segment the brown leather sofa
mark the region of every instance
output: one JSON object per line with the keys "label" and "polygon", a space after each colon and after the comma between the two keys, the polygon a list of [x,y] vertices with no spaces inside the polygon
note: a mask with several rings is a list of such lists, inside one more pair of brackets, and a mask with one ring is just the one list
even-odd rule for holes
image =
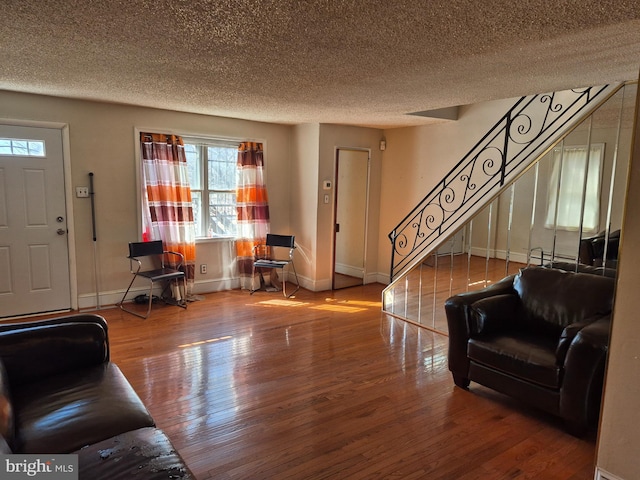
{"label": "brown leather sofa", "polygon": [[190,479],[194,477],[162,431],[155,427],[154,421],[136,393],[117,366],[110,361],[108,327],[103,317],[96,315],[73,315],[46,320],[7,324],[0,324],[0,453],[31,454],[78,454],[79,480],[118,479]]}
{"label": "brown leather sofa", "polygon": [[580,241],[579,252],[579,263],[587,265],[610,268],[615,270],[617,266],[618,255],[620,239],[620,230],[615,230],[609,234],[607,244],[606,261],[605,258],[605,248],[606,232],[604,231],[595,236],[589,238],[585,238]]}
{"label": "brown leather sofa", "polygon": [[568,431],[576,435],[582,435],[597,422],[609,339],[610,319],[615,283],[614,278],[541,267],[529,267],[482,290],[455,295],[446,301],[445,308],[449,331],[449,367],[456,385],[467,390],[472,381],[516,398],[564,419]]}
{"label": "brown leather sofa", "polygon": [[579,273],[590,273],[595,275],[606,276],[615,278],[617,274],[617,270],[614,268],[581,264],[580,263],[553,261],[543,265],[548,268],[552,268]]}

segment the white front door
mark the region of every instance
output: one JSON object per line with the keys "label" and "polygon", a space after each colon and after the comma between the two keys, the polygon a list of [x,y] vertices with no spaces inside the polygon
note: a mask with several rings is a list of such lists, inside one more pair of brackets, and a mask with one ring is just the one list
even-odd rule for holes
{"label": "white front door", "polygon": [[57,129],[0,125],[0,317],[4,317],[71,309],[70,291],[69,260],[65,199],[62,131]]}

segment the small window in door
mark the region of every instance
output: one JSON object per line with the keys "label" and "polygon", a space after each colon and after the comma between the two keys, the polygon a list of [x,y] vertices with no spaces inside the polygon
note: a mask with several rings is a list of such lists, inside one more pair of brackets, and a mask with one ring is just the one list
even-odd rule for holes
{"label": "small window in door", "polygon": [[41,157],[45,157],[45,145],[44,141],[38,140],[18,139],[0,138],[0,155],[5,156],[20,156]]}

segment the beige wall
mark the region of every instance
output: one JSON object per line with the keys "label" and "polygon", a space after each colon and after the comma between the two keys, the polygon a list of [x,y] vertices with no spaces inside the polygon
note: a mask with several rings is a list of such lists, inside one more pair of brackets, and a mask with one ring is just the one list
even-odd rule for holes
{"label": "beige wall", "polygon": [[[126,244],[139,238],[136,130],[263,142],[265,149],[265,176],[269,196],[272,233],[295,233],[297,242],[296,261],[304,287],[314,290],[331,289],[333,192],[330,204],[319,204],[322,193],[321,180],[334,178],[335,147],[342,146],[376,149],[372,156],[372,195],[370,199],[369,245],[368,258],[375,271],[377,255],[378,207],[380,183],[380,153],[377,147],[382,132],[373,129],[313,124],[294,126],[280,125],[146,108],[0,91],[1,116],[7,122],[39,124],[45,122],[67,125],[69,133],[70,187],[88,186],[88,172],[94,172],[97,242],[96,266],[101,306],[117,302],[130,278]],[[75,245],[72,255],[77,261],[72,266],[72,282],[77,285],[77,305],[81,308],[95,306],[94,263],[90,200],[72,198],[73,215],[71,235]],[[196,250],[196,265],[207,263],[207,275],[196,274],[195,292],[207,292],[237,287],[234,244],[224,240],[199,241]]]}
{"label": "beige wall", "polygon": [[[331,179],[335,182],[336,148],[351,148],[368,149],[371,155],[369,185],[368,214],[366,235],[367,241],[365,256],[365,283],[376,281],[379,270],[378,257],[378,241],[379,223],[382,153],[379,149],[379,143],[382,138],[382,131],[377,129],[323,124],[320,128],[319,180]],[[316,280],[320,290],[330,289],[332,280],[334,207],[334,189],[330,191],[331,199],[329,204],[320,203],[318,210],[317,229],[317,254],[318,262],[316,274]],[[319,183],[316,191],[319,203],[325,192]]]}
{"label": "beige wall", "polygon": [[[366,263],[371,272],[377,272],[377,245],[381,155],[378,146],[383,133],[377,129],[321,124],[306,124],[293,127],[292,142],[291,207],[291,227],[297,242],[296,263],[303,286],[314,291],[328,290],[332,288],[334,204],[334,189],[324,190],[322,184],[327,179],[335,186],[335,165],[336,149],[340,147],[371,149],[371,169],[370,173]],[[322,199],[327,192],[330,196],[330,202],[326,205]]]}
{"label": "beige wall", "polygon": [[597,454],[597,467],[624,480],[632,480],[640,477],[640,427],[640,328],[638,321],[638,309],[637,296],[640,289],[640,250],[638,246],[640,239],[640,122],[638,122],[638,112],[640,100],[636,107],[635,135],[625,213],[623,221],[618,279],[612,326],[612,332]]}
{"label": "beige wall", "polygon": [[297,249],[295,255],[295,265],[302,285],[307,289],[315,290],[316,267],[317,223],[318,197],[316,193],[319,182],[318,175],[319,149],[319,124],[305,124],[293,127],[292,144],[292,156],[290,184],[291,195],[290,200],[291,222],[291,233],[296,235]]}
{"label": "beige wall", "polygon": [[417,127],[384,130],[387,148],[383,153],[381,174],[383,179],[380,197],[380,218],[378,266],[380,274],[380,281],[388,282],[391,257],[391,244],[388,235],[414,206],[423,199],[487,132],[489,126],[493,126],[514,102],[514,98],[468,106],[461,108],[458,120]]}
{"label": "beige wall", "polygon": [[[111,304],[118,300],[130,278],[128,262],[125,258],[128,242],[138,240],[137,199],[135,149],[135,129],[184,134],[260,141],[265,144],[266,177],[270,202],[272,231],[289,230],[290,204],[290,149],[291,127],[278,125],[144,108],[15,93],[0,91],[1,116],[5,119],[68,124],[72,186],[88,186],[88,172],[94,172],[94,182],[97,230],[97,266],[102,305]],[[93,243],[91,229],[90,200],[73,198],[74,230],[70,234],[74,236],[76,248],[79,307],[95,305],[95,284],[93,278]],[[203,276],[197,273],[196,286],[205,292],[232,287],[233,244],[226,241],[208,241],[197,246],[197,263],[208,263],[208,274]]]}

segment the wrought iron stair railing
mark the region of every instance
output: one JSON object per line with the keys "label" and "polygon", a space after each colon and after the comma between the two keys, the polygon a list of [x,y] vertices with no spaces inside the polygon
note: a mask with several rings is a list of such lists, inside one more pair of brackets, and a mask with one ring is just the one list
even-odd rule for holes
{"label": "wrought iron stair railing", "polygon": [[390,287],[401,274],[410,270],[425,257],[439,246],[441,242],[467,222],[476,211],[498,195],[505,186],[524,172],[529,166],[553,147],[557,141],[618,90],[622,84],[598,86],[544,94],[533,95],[520,98],[488,132],[389,234],[392,245]]}

